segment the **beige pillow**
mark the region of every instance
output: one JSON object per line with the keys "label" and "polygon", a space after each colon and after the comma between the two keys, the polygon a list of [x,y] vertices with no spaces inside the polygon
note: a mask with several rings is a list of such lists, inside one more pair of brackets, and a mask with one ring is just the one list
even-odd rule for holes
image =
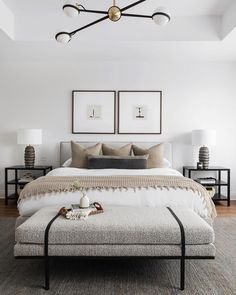
{"label": "beige pillow", "polygon": [[105,144],[102,144],[102,147],[103,155],[116,156],[130,156],[131,154],[132,148],[132,144],[128,144],[118,149],[114,149],[110,147]]}
{"label": "beige pillow", "polygon": [[148,160],[148,168],[160,168],[164,167],[164,148],[163,144],[159,144],[147,149],[143,149],[135,145],[132,146],[133,152],[135,156],[145,155],[149,155]]}
{"label": "beige pillow", "polygon": [[80,144],[73,141],[71,141],[71,142],[72,162],[70,166],[72,167],[79,168],[88,168],[88,155],[100,155],[101,153],[101,147],[102,147],[101,143],[97,143],[96,145],[86,148],[82,147]]}

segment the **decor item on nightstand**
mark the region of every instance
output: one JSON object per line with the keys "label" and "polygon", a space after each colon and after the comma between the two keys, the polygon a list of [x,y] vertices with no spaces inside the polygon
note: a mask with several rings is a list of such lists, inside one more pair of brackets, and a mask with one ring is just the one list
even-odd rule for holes
{"label": "decor item on nightstand", "polygon": [[207,130],[201,129],[203,130],[193,130],[192,133],[192,145],[196,146],[200,146],[199,153],[199,163],[200,161],[203,165],[203,169],[208,169],[209,165],[209,161],[210,159],[209,154],[209,150],[208,146],[212,146],[215,145],[216,141],[216,131],[214,130]]}
{"label": "decor item on nightstand", "polygon": [[42,130],[40,129],[19,129],[17,133],[17,143],[27,145],[25,149],[24,157],[25,165],[26,168],[33,168],[35,163],[35,151],[33,146],[31,144],[38,145],[42,144]]}

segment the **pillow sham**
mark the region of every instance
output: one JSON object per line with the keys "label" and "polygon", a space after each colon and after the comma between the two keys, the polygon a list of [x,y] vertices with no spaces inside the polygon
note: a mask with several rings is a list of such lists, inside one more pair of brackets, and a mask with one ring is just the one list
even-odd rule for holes
{"label": "pillow sham", "polygon": [[172,166],[172,165],[165,157],[163,160],[163,167],[161,168],[171,168]]}
{"label": "pillow sham", "polygon": [[72,158],[70,158],[64,162],[61,166],[64,167],[70,167],[72,162]]}
{"label": "pillow sham", "polygon": [[103,155],[114,156],[131,156],[132,148],[132,144],[128,144],[118,149],[114,149],[105,144],[102,144],[102,149]]}
{"label": "pillow sham", "polygon": [[122,156],[124,157],[118,156],[97,156],[89,155],[88,158],[88,169],[146,169],[147,167],[148,155],[138,156]]}
{"label": "pillow sham", "polygon": [[148,162],[148,168],[163,168],[164,166],[164,156],[163,158],[164,150],[164,146],[161,142],[161,144],[155,145],[148,149],[143,149],[135,145],[132,145],[133,152],[135,156],[145,155],[149,155]]}
{"label": "pillow sham", "polygon": [[88,168],[88,155],[100,155],[101,153],[101,147],[102,147],[101,143],[97,143],[96,145],[86,148],[82,147],[80,144],[73,141],[71,141],[71,142],[72,162],[70,166],[70,167],[79,168]]}

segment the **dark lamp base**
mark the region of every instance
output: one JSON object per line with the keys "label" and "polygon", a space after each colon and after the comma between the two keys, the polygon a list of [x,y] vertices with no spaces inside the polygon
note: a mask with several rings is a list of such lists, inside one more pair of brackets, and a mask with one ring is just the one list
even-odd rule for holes
{"label": "dark lamp base", "polygon": [[208,169],[209,167],[209,151],[208,147],[204,146],[202,146],[199,150],[199,162],[201,162],[203,166],[203,169]]}
{"label": "dark lamp base", "polygon": [[35,160],[35,151],[33,146],[30,145],[26,147],[25,150],[24,158],[25,162],[25,167],[28,168],[34,168]]}

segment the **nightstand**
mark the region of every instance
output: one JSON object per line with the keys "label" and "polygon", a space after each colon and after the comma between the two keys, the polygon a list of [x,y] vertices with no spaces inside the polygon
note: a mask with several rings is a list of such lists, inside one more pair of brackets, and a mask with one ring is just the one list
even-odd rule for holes
{"label": "nightstand", "polygon": [[[207,172],[216,172],[217,174],[217,179],[215,183],[206,183],[202,184],[203,186],[208,187],[216,187],[217,191],[214,197],[213,196],[213,201],[226,201],[228,206],[230,206],[230,169],[228,168],[223,167],[219,166],[212,166],[207,169],[198,169],[197,167],[191,166],[184,166],[183,169],[183,174],[185,177],[187,172],[187,177],[194,179],[192,176],[195,172],[204,172],[202,173],[204,177],[208,177]],[[226,196],[222,194],[222,187],[226,187]],[[226,181],[222,180],[223,178],[223,173],[227,174],[226,175]]]}
{"label": "nightstand", "polygon": [[[45,176],[48,172],[52,170],[52,166],[34,166],[34,168],[27,168],[23,165],[15,165],[17,166],[6,167],[5,170],[5,205],[8,205],[8,200],[11,199],[18,199],[19,195],[18,194],[18,187],[19,185],[22,187],[28,183],[30,182],[28,181],[20,181],[19,178],[19,172],[22,171],[39,171],[41,175],[41,176]],[[8,185],[16,187],[14,189],[15,192],[13,194],[9,195],[8,190]],[[10,180],[9,179],[9,171],[14,171],[14,178]],[[34,177],[36,178],[39,177],[38,175]]]}

